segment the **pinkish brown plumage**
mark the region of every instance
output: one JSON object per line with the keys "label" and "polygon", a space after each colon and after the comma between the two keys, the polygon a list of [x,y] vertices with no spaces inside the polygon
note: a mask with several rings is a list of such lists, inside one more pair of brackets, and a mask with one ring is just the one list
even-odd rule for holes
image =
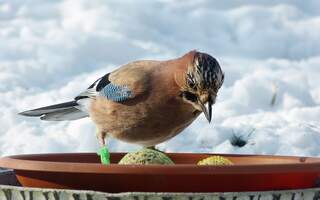
{"label": "pinkish brown plumage", "polygon": [[[105,137],[110,136],[126,142],[139,144],[148,147],[156,145],[169,139],[178,134],[195,120],[202,111],[210,122],[211,120],[211,106],[215,103],[216,95],[224,80],[224,75],[217,61],[208,54],[192,51],[179,58],[166,61],[135,61],[120,67],[120,68],[100,78],[85,91],[78,96],[73,101],[24,112],[20,114],[31,116],[39,116],[45,120],[70,120],[90,116],[97,127],[98,131],[98,137],[101,145],[105,145]],[[204,107],[206,103],[209,107]]]}

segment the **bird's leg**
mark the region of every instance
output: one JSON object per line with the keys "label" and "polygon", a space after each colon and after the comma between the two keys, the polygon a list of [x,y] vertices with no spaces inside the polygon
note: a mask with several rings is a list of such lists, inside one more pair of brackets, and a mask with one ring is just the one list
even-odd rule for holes
{"label": "bird's leg", "polygon": [[106,136],[106,133],[101,131],[98,131],[97,133],[98,141],[99,139],[100,149],[98,153],[100,155],[100,159],[102,164],[106,165],[110,164],[110,154],[107,147],[106,146],[105,140]]}

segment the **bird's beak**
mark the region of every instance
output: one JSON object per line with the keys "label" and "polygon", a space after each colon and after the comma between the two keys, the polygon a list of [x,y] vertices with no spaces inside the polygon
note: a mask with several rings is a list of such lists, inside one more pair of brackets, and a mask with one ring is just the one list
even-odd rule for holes
{"label": "bird's beak", "polygon": [[206,106],[202,103],[200,103],[201,109],[203,112],[205,116],[209,123],[211,122],[212,116],[212,102],[210,98],[206,104]]}

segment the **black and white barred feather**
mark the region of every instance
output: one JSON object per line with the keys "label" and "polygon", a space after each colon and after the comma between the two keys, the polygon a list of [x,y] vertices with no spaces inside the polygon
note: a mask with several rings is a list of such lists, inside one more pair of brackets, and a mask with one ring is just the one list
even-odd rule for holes
{"label": "black and white barred feather", "polygon": [[196,53],[193,63],[194,67],[190,68],[187,74],[187,84],[192,88],[196,90],[211,90],[218,91],[218,90],[222,85],[224,81],[224,75],[218,62],[216,59],[209,55],[204,53]]}

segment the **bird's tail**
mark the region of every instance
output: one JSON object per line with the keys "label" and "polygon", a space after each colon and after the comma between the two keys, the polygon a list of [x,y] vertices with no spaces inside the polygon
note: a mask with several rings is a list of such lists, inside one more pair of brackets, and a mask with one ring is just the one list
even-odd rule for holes
{"label": "bird's tail", "polygon": [[69,101],[71,102],[67,102],[53,105],[30,110],[19,113],[21,115],[32,117],[40,117],[41,120],[53,121],[74,120],[86,117],[88,117],[87,113],[79,109],[79,105],[80,106],[77,102],[78,101]]}

